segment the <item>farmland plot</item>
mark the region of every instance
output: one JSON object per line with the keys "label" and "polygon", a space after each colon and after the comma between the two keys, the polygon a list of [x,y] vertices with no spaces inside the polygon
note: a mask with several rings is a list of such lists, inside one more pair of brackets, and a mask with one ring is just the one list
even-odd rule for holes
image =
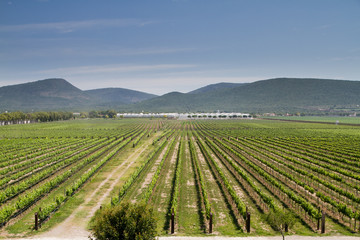
{"label": "farmland plot", "polygon": [[[288,229],[289,234],[320,235],[323,230],[328,234],[342,234],[359,236],[360,224],[360,156],[359,152],[360,128],[352,126],[337,126],[309,123],[299,123],[253,120],[197,120],[183,121],[161,120],[95,120],[89,121],[75,121],[21,126],[18,134],[14,126],[5,126],[0,129],[1,142],[0,167],[1,176],[0,209],[0,220],[3,234],[20,233],[35,233],[34,215],[36,211],[43,231],[64,220],[74,212],[79,215],[86,214],[84,208],[92,213],[102,204],[117,204],[122,201],[144,201],[153,207],[156,213],[159,234],[194,235],[212,234],[237,236],[270,235],[276,234],[266,217],[269,213],[282,211],[295,217],[295,224]],[[320,228],[324,219],[326,228]],[[90,221],[91,214],[86,217]]]}

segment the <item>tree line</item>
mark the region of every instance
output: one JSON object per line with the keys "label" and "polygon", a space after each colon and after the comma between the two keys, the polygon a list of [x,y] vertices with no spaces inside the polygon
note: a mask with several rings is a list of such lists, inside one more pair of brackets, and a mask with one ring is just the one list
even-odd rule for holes
{"label": "tree line", "polygon": [[47,122],[63,120],[68,120],[74,117],[72,112],[35,112],[31,113],[15,112],[5,112],[0,114],[0,125],[22,124],[28,123],[41,122]]}

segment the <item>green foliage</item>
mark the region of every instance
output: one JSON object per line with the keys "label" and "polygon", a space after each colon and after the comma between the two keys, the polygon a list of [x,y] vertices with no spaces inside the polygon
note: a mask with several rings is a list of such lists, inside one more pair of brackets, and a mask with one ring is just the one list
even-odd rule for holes
{"label": "green foliage", "polygon": [[[84,183],[124,147],[130,151],[133,142],[143,148],[143,139],[149,136],[147,144],[151,151],[139,159],[141,166],[133,170],[122,185],[118,196],[111,201],[115,206],[123,199],[132,199],[131,194],[138,189],[144,175],[152,174],[149,184],[134,196],[137,200],[157,204],[153,209],[159,209],[159,218],[166,219],[173,205],[180,234],[188,234],[187,224],[182,226],[184,197],[179,195],[187,177],[192,177],[185,168],[190,155],[196,180],[199,204],[198,212],[204,220],[213,210],[216,217],[224,213],[218,202],[212,202],[217,193],[225,195],[235,216],[242,213],[244,206],[241,202],[242,198],[234,192],[238,183],[242,185],[248,195],[263,212],[273,211],[272,216],[282,212],[282,206],[288,206],[290,212],[294,214],[309,231],[316,231],[316,220],[321,218],[321,209],[327,205],[327,217],[340,219],[331,226],[337,233],[340,225],[347,229],[354,229],[354,218],[360,220],[359,204],[360,199],[357,193],[360,189],[358,182],[360,173],[359,154],[360,128],[354,127],[307,123],[282,122],[267,120],[225,120],[221,121],[207,120],[176,121],[132,119],[117,120],[91,119],[8,126],[0,126],[0,205],[0,223],[5,223],[29,206],[36,210],[35,201],[42,210],[39,214],[40,221],[47,219],[49,215],[54,219],[53,212],[62,210],[68,205],[66,201],[83,187]],[[180,142],[177,162],[183,163],[170,163],[182,168],[173,167],[171,175],[167,172],[170,160],[176,144]],[[208,174],[213,174],[217,181],[221,182],[221,191],[214,194]],[[166,191],[167,195],[166,202],[159,202],[160,191]],[[255,233],[260,234],[261,222],[251,225]],[[305,228],[298,223],[291,233],[302,234],[300,228]],[[164,180],[177,174],[178,181],[169,182]],[[252,214],[252,219],[261,220],[256,209]],[[18,219],[26,223],[25,215],[32,211],[27,211]],[[227,234],[220,228],[215,229],[220,234]],[[170,199],[173,193],[175,201]],[[177,195],[172,191],[177,188]],[[60,186],[61,191],[55,190]],[[186,140],[185,133],[189,134]],[[192,222],[189,216],[188,222]]]}
{"label": "green foliage", "polygon": [[360,82],[356,81],[349,81],[321,79],[306,79],[284,78],[274,79],[259,81],[236,87],[228,88],[214,88],[209,91],[198,91],[186,94],[175,92],[170,93],[132,105],[124,106],[129,110],[140,111],[145,109],[148,111],[171,112],[176,111],[180,112],[215,111],[219,109],[230,112],[257,112],[261,113],[270,112],[280,112],[284,113],[291,112],[324,112],[318,109],[327,109],[329,112],[334,110],[334,105],[344,107],[341,109],[358,110],[357,104],[360,100]]}
{"label": "green foliage", "polygon": [[177,155],[177,160],[175,173],[175,177],[173,194],[171,200],[171,210],[175,215],[176,216],[177,214],[178,204],[180,188],[180,178],[182,170],[181,167],[184,156],[184,143],[182,137],[180,140],[180,144]]}
{"label": "green foliage", "polygon": [[111,109],[112,110],[108,110],[98,111],[93,110],[89,112],[89,117],[92,118],[116,118],[116,113],[117,115],[116,111]]}
{"label": "green foliage", "polygon": [[94,224],[92,227],[92,232],[96,240],[110,240],[114,239],[131,240],[153,240],[156,236],[156,220],[152,209],[147,205],[143,203],[139,204],[132,204],[128,202],[123,202],[121,204],[99,210],[96,214]]}
{"label": "green foliage", "polygon": [[[309,215],[314,216],[317,214],[318,210],[305,199],[302,197],[298,195],[292,190],[288,189],[274,178],[261,168],[252,162],[247,159],[238,152],[233,149],[229,146],[222,142],[219,142],[222,146],[230,151],[245,162],[248,165],[256,171],[274,186],[276,187],[287,195],[291,199],[300,205]],[[239,149],[244,149],[239,146],[235,144]]]}
{"label": "green foliage", "polygon": [[210,219],[211,210],[211,206],[210,202],[208,198],[208,195],[205,183],[204,177],[201,170],[198,158],[196,152],[194,144],[190,138],[189,143],[189,147],[191,156],[194,162],[195,167],[195,171],[197,172],[200,183],[200,187],[203,201],[204,201],[205,209],[205,214],[207,219]]}
{"label": "green foliage", "polygon": [[282,235],[284,238],[284,231],[286,231],[286,228],[292,228],[296,222],[296,219],[293,214],[288,211],[277,209],[279,210],[273,211],[272,209],[267,215],[266,219],[270,225],[271,225],[274,230],[279,231]]}
{"label": "green foliage", "polygon": [[167,141],[165,140],[159,144],[148,156],[147,158],[133,173],[124,184],[119,191],[118,196],[112,198],[112,204],[117,204],[121,201],[123,197],[126,193],[127,191],[132,185],[139,175],[151,160],[155,159],[154,158],[160,150],[164,148]]}
{"label": "green foliage", "polygon": [[148,186],[146,191],[143,192],[143,198],[145,202],[148,202],[152,194],[156,184],[160,176],[161,171],[165,161],[168,157],[170,152],[174,147],[176,142],[175,139],[176,138],[173,138],[170,143],[159,165],[153,177],[152,178],[151,182]]}
{"label": "green foliage", "polygon": [[219,178],[219,182],[220,180],[224,185],[230,196],[231,196],[232,200],[236,206],[239,213],[241,215],[245,218],[246,214],[246,207],[244,203],[238,196],[236,192],[226,176],[219,165],[214,159],[211,155],[209,149],[206,147],[204,142],[199,138],[198,141],[200,143],[199,147],[200,145],[201,150],[208,161],[215,169],[218,174]]}
{"label": "green foliage", "polygon": [[1,113],[0,116],[0,122],[4,122],[6,124],[15,124],[24,122],[26,120],[34,122],[47,122],[63,120],[68,120],[72,118],[73,114],[70,112],[42,112],[28,113],[26,114],[22,112],[13,112],[9,113],[5,112],[7,113]]}

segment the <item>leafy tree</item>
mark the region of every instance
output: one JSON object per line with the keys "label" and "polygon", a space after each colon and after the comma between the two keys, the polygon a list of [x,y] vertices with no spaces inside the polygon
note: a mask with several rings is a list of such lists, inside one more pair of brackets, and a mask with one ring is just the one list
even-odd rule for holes
{"label": "leafy tree", "polygon": [[90,111],[89,114],[90,119],[91,118],[95,118],[99,117],[99,115],[97,111]]}
{"label": "leafy tree", "polygon": [[153,211],[149,206],[144,203],[138,204],[133,204],[129,202],[125,202],[118,205],[104,208],[100,210],[96,213],[92,231],[96,240],[110,240],[114,239],[131,240],[153,240],[156,236],[156,221],[154,217]]}
{"label": "leafy tree", "polygon": [[3,113],[1,114],[0,115],[0,121],[5,121],[3,122],[10,121],[10,117],[8,113]]}
{"label": "leafy tree", "polygon": [[293,227],[296,221],[296,219],[294,216],[294,215],[287,211],[278,209],[276,210],[271,210],[267,216],[267,220],[270,225],[271,225],[273,229],[280,232],[283,238],[283,240],[285,240],[285,236],[284,232],[287,232],[289,227],[290,228]]}
{"label": "leafy tree", "polygon": [[108,117],[111,118],[115,118],[117,113],[116,112],[115,110],[108,110],[106,115],[110,116]]}
{"label": "leafy tree", "polygon": [[88,113],[86,112],[81,112],[80,114],[80,118],[87,118],[88,117]]}

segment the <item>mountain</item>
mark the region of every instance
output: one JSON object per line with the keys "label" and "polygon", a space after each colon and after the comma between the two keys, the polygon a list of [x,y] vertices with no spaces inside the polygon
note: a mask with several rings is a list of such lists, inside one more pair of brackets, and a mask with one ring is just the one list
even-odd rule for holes
{"label": "mountain", "polygon": [[77,106],[86,104],[93,99],[88,95],[65,80],[56,78],[52,79],[40,80],[39,81],[22,84],[0,87],[0,111],[4,111],[8,110],[12,111],[17,110],[29,111],[50,110],[56,109],[61,110],[76,108]]}
{"label": "mountain", "polygon": [[116,103],[127,104],[139,102],[145,100],[147,100],[151,98],[157,97],[156,95],[127,89],[121,88],[104,88],[100,89],[96,89],[83,91],[88,95],[98,99],[100,102],[105,103]]}
{"label": "mountain", "polygon": [[360,99],[360,81],[353,81],[322,79],[287,78],[279,78],[275,79],[263,80],[232,88],[223,88],[192,94],[191,93],[173,96],[168,94],[162,96],[138,103],[130,107],[134,110],[157,111],[161,112],[170,109],[175,109],[180,112],[197,111],[207,111],[212,112],[218,110],[232,112],[293,112],[297,111],[302,112],[337,111],[340,109],[350,109],[359,111]]}
{"label": "mountain", "polygon": [[224,83],[211,84],[189,92],[189,94],[196,94],[209,92],[217,90],[233,88],[246,85],[248,83],[228,83],[222,82]]}
{"label": "mountain", "polygon": [[158,97],[154,95],[122,88],[110,88],[82,91],[63,79],[50,79],[0,88],[0,112],[17,110],[28,111],[52,110],[87,111],[101,109],[114,109],[118,111],[170,112],[212,112],[216,111],[261,113],[268,112],[303,112],[307,113],[319,112],[354,113],[360,111],[360,81],[354,81],[323,79],[297,78],[277,78],[244,84],[220,83],[207,86],[188,93],[171,92]]}
{"label": "mountain", "polygon": [[136,102],[154,97],[155,95],[140,92],[131,90],[115,88],[111,89],[99,89],[84,91],[77,88],[65,80],[57,78],[53,78],[22,84],[0,87],[0,112],[9,111],[87,111],[97,109],[105,109],[116,108],[123,105]]}
{"label": "mountain", "polygon": [[193,110],[191,103],[194,97],[190,94],[186,94],[178,92],[172,92],[161,96],[150,99],[145,101],[130,105],[124,106],[123,110],[128,111],[134,111],[141,112],[139,111],[152,112],[184,112]]}

